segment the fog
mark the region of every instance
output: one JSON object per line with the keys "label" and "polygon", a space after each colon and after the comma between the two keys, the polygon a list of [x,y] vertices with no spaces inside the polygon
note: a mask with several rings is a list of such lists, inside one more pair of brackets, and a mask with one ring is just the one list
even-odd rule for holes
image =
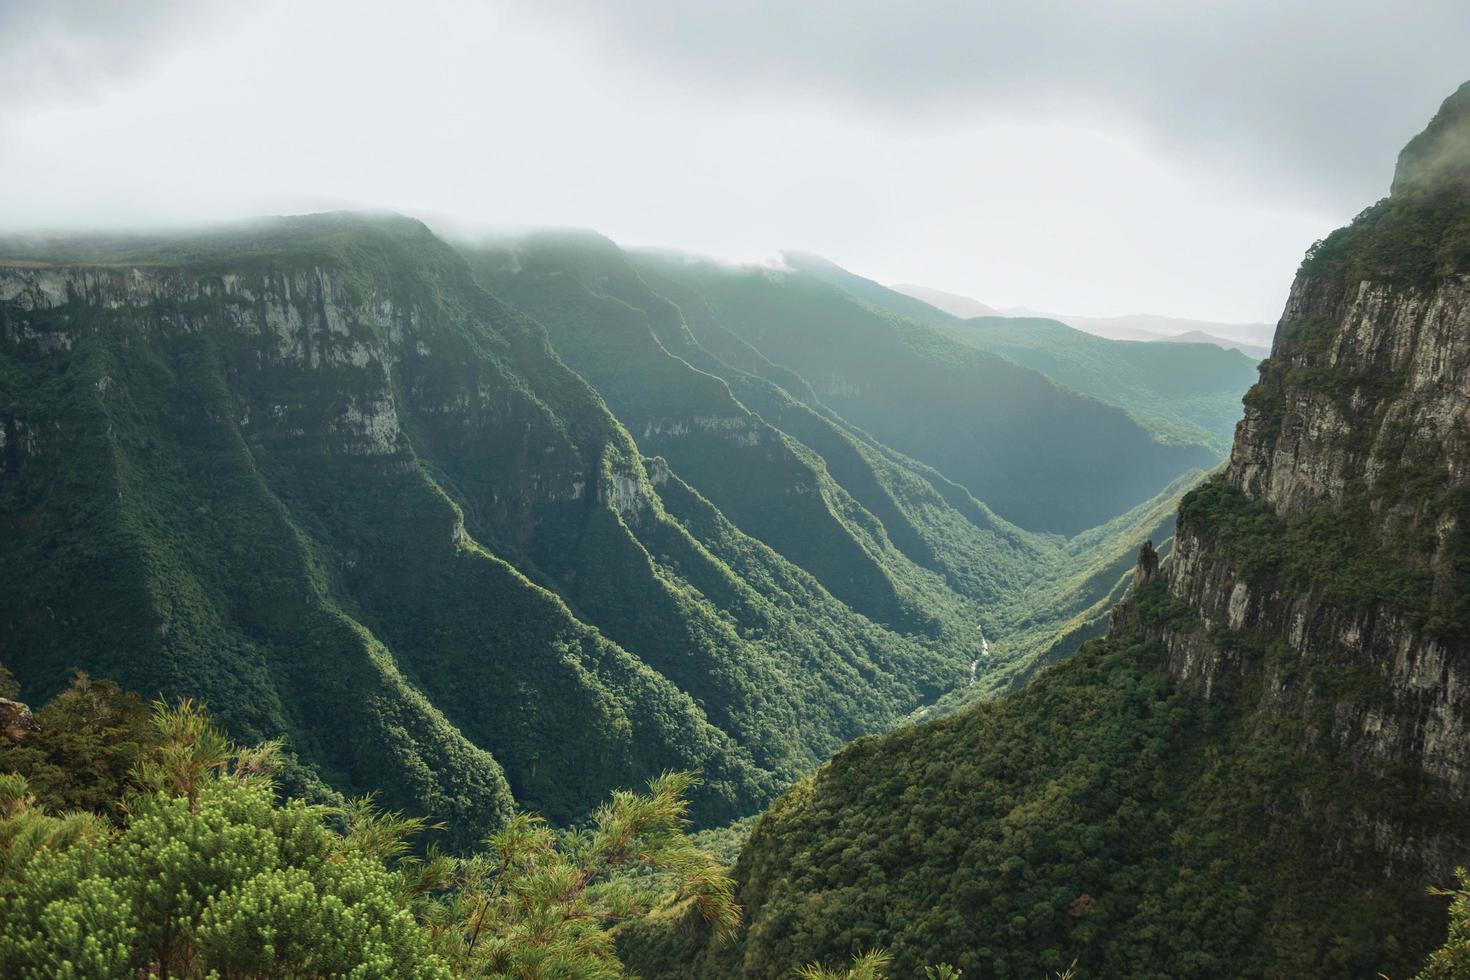
{"label": "fog", "polygon": [[710,5],[641,0],[391,4],[269,0],[253,3],[0,3],[0,222],[7,230],[154,225],[350,207],[391,208],[459,229],[590,226],[625,244],[680,248],[731,260],[763,260],[783,249],[811,250],[876,280],[917,282],[988,302],[1102,316],[1144,311],[1217,320],[1275,320],[1303,249],[1388,189],[1396,152],[1462,79],[1470,43],[1470,4],[1224,3],[805,4]]}

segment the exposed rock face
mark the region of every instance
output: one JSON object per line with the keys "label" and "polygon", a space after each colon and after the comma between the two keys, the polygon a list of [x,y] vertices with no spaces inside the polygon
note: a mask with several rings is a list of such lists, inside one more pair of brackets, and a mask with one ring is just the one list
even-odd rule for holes
{"label": "exposed rock face", "polygon": [[[1470,498],[1470,254],[1463,216],[1470,210],[1470,89],[1469,84],[1450,99],[1429,129],[1403,152],[1392,196],[1311,251],[1290,293],[1270,358],[1247,401],[1227,469],[1209,493],[1235,503],[1231,514],[1186,499],[1166,575],[1168,594],[1197,613],[1197,625],[1163,630],[1172,674],[1212,698],[1244,690],[1254,699],[1244,710],[1300,720],[1303,752],[1366,773],[1406,773],[1419,790],[1458,805],[1470,800],[1470,650],[1465,619],[1467,503]],[[1370,806],[1359,815],[1367,846],[1377,849],[1396,874],[1441,879],[1470,851],[1470,835],[1386,823]],[[1244,545],[1246,519],[1256,536]]]}
{"label": "exposed rock face", "polygon": [[[0,262],[0,608],[0,656],[40,692],[78,665],[135,689],[198,697],[241,740],[286,736],[301,760],[348,791],[380,791],[395,807],[442,817],[469,841],[508,814],[512,794],[568,817],[606,796],[605,773],[625,769],[613,785],[631,784],[706,750],[687,747],[717,735],[691,697],[587,625],[518,568],[554,581],[554,558],[604,527],[603,554],[638,545],[616,519],[648,522],[656,507],[635,447],[580,382],[553,358],[538,327],[511,314],[476,286],[449,248],[408,220],[321,216],[191,242],[159,261],[146,251],[123,260]],[[574,750],[551,720],[577,718]],[[0,730],[23,716],[0,704]],[[562,769],[536,763],[558,752],[568,760]]]}
{"label": "exposed rock face", "polygon": [[[0,244],[0,442],[0,659],[42,697],[78,667],[136,690],[197,698],[242,742],[285,736],[300,764],[287,775],[308,792],[324,781],[343,793],[380,792],[386,805],[443,820],[467,847],[500,822],[513,801],[558,821],[575,821],[617,786],[637,785],[663,769],[700,769],[706,776],[692,803],[697,819],[721,822],[754,808],[843,742],[900,718],[958,677],[957,659],[931,634],[886,629],[754,540],[686,482],[684,443],[710,447],[711,469],[738,470],[724,452],[788,451],[780,434],[737,404],[724,382],[664,353],[671,370],[636,382],[657,396],[664,380],[683,377],[723,394],[723,401],[662,398],[634,428],[665,461],[645,455],[592,387],[558,356],[545,329],[483,289],[462,255],[417,222],[393,216],[312,215],[176,237]],[[757,485],[752,506],[792,514]],[[553,282],[553,306],[580,292]]]}
{"label": "exposed rock face", "polygon": [[[1249,405],[1230,459],[1228,478],[1253,499],[1269,502],[1282,516],[1290,516],[1321,500],[1342,503],[1346,495],[1363,490],[1396,493],[1400,467],[1422,460],[1433,461],[1450,481],[1464,484],[1470,461],[1470,275],[1449,276],[1429,291],[1367,280],[1349,284],[1304,275],[1294,284],[1281,324],[1331,323],[1325,345],[1278,337],[1267,379],[1281,400],[1278,418],[1259,405]],[[1317,383],[1294,382],[1284,376],[1294,374]],[[1398,529],[1397,521],[1389,520],[1379,531]]]}
{"label": "exposed rock face", "polygon": [[1137,565],[1135,571],[1133,582],[1135,588],[1147,584],[1158,571],[1160,564],[1160,558],[1151,539],[1145,541],[1140,548]]}
{"label": "exposed rock face", "polygon": [[20,741],[25,739],[29,733],[39,730],[39,724],[27,704],[0,697],[0,734],[12,741]]}

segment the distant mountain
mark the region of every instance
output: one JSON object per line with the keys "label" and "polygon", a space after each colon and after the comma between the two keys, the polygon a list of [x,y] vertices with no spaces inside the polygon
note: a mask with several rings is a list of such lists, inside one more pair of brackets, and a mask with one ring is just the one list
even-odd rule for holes
{"label": "distant mountain", "polygon": [[[739,268],[687,256],[642,252],[631,254],[636,269],[650,287],[679,307],[698,340],[729,345],[731,338],[801,377],[822,405],[882,444],[938,470],[1007,520],[1028,529],[1070,536],[1106,521],[1155,494],[1185,470],[1214,466],[1220,451],[1202,443],[1162,440],[1122,410],[1086,397],[1000,355],[959,342],[932,325],[948,315],[824,261],[788,255],[789,269]],[[929,324],[907,315],[916,306]]]}
{"label": "distant mountain", "polygon": [[1216,462],[1228,450],[1239,411],[1241,394],[1256,380],[1255,361],[1237,351],[1204,344],[1158,344],[1105,339],[1046,317],[991,316],[962,319],[814,256],[787,255],[787,264],[801,272],[839,287],[849,295],[883,311],[927,324],[933,331],[973,349],[986,351],[1038,372],[1059,385],[1125,411],[1163,444],[1203,447]]}
{"label": "distant mountain", "polygon": [[1089,317],[1054,313],[1051,317],[1087,332],[1114,339],[1157,340],[1175,339],[1183,334],[1196,333],[1204,335],[1219,346],[1251,345],[1268,350],[1275,331],[1274,325],[1263,323],[1227,323],[1145,314],[1137,314],[1114,317]]}
{"label": "distant mountain", "polygon": [[1109,340],[1089,334],[1054,320],[984,316],[945,329],[946,334],[972,346],[991,351],[1039,371],[1063,385],[1123,409],[1151,428],[1160,440],[1205,444],[1222,457],[1228,451],[1240,409],[1241,395],[1257,378],[1256,361],[1235,350],[1206,345],[1187,345]]}
{"label": "distant mountain", "polygon": [[1268,355],[1274,331],[1274,325],[1262,323],[1226,323],[1144,314],[1137,314],[1114,317],[1093,317],[1054,313],[1023,307],[993,308],[969,297],[911,284],[899,284],[889,287],[894,291],[923,301],[938,309],[963,319],[994,315],[1017,318],[1054,320],[1094,335],[1115,340],[1197,342],[1238,350],[1258,360]]}
{"label": "distant mountain", "polygon": [[1172,336],[1160,337],[1157,342],[1176,343],[1206,343],[1225,349],[1238,351],[1257,361],[1263,360],[1270,355],[1270,347],[1251,344],[1216,336],[1197,330],[1191,330],[1184,333]]}
{"label": "distant mountain", "polygon": [[918,299],[954,316],[965,319],[981,316],[999,315],[999,311],[973,298],[915,284],[903,283],[890,286],[893,291]]}

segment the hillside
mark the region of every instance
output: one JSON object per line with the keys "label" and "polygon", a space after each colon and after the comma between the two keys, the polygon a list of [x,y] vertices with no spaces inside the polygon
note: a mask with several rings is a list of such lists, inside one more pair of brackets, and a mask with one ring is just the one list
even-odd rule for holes
{"label": "hillside", "polygon": [[900,291],[883,286],[813,256],[787,254],[787,262],[803,273],[835,286],[867,304],[919,323],[962,345],[996,355],[1041,374],[1056,385],[1123,410],[1159,443],[1197,450],[1216,461],[1228,451],[1241,396],[1256,378],[1255,362],[1237,352],[1203,344],[1165,345],[1103,338],[1051,318],[989,315],[962,319]]}
{"label": "hillside", "polygon": [[944,329],[946,334],[968,345],[993,352],[1046,375],[1057,383],[1121,408],[1165,441],[1206,445],[1223,456],[1228,450],[1239,413],[1241,395],[1257,378],[1256,362],[1239,352],[1204,344],[1164,343],[1108,340],[1087,334],[1053,320],[998,317],[984,317]]}
{"label": "hillside", "polygon": [[970,297],[912,283],[902,283],[891,286],[892,290],[914,298],[960,319],[968,319],[980,316],[990,316],[999,313],[994,308]]}
{"label": "hillside", "polygon": [[[1008,521],[1031,530],[1071,535],[1105,522],[1156,494],[1185,470],[1213,466],[1218,456],[1204,446],[1163,445],[1123,412],[1059,387],[1048,379],[992,353],[969,348],[906,314],[876,305],[845,272],[840,283],[795,255],[795,270],[734,268],[684,256],[643,252],[633,254],[634,266],[651,288],[678,306],[696,339],[716,345],[734,342],[753,348],[764,359],[798,374],[822,405],[883,444],[941,472]],[[887,295],[919,307],[924,304],[884,290]]]}
{"label": "hillside", "polygon": [[971,319],[984,316],[1001,316],[1010,318],[1055,320],[1075,329],[1103,339],[1128,341],[1207,343],[1228,350],[1237,350],[1257,360],[1268,356],[1274,325],[1266,323],[1226,323],[1148,314],[1101,317],[1051,313],[1025,307],[993,308],[970,297],[914,284],[904,283],[889,287],[892,291],[920,301],[956,319]]}
{"label": "hillside", "polygon": [[1210,344],[1223,349],[1238,351],[1254,361],[1259,361],[1269,356],[1270,350],[1269,346],[1239,341],[1210,334],[1202,330],[1194,329],[1182,333],[1159,338],[1157,342],[1170,343],[1201,343]]}
{"label": "hillside", "polygon": [[677,478],[659,487],[666,506],[683,517],[687,508],[666,489],[686,486],[739,528],[817,578],[832,593],[872,617],[927,631],[967,657],[975,655],[978,626],[989,636],[991,654],[976,666],[976,679],[946,700],[969,700],[1009,689],[1050,655],[1058,635],[1099,629],[1139,540],[1166,535],[1176,500],[1202,476],[1193,470],[1105,524],[1068,539],[1032,534],[1012,525],[934,470],[879,443],[816,399],[802,377],[776,367],[730,334],[709,330],[706,344],[694,335],[682,310],[651,288],[616,244],[590,233],[545,233],[461,246],[485,287],[543,323],[558,354],[595,386],[646,453],[656,453]]}
{"label": "hillside", "polygon": [[1392,195],[1310,250],[1294,282],[1271,357],[1247,399],[1227,470],[1183,499],[1171,556],[1161,565],[1145,551],[1108,634],[1009,698],[854,744],[778,800],[760,820],[734,868],[747,926],[736,944],[707,945],[675,909],[621,937],[631,965],[645,976],[778,977],[807,962],[845,963],[858,948],[890,947],[899,977],[944,960],[973,977],[1049,975],[1075,962],[1076,977],[1411,975],[1444,934],[1444,901],[1425,895],[1470,860],[1470,705],[1466,699],[1470,443],[1463,381],[1470,369],[1470,84],[1465,85],[1402,156]]}

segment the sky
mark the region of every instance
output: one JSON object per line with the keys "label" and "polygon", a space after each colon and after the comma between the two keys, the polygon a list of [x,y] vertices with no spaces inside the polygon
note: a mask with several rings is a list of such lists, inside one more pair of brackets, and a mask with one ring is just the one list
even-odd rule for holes
{"label": "sky", "polygon": [[1145,312],[1227,321],[1275,321],[1303,250],[1387,192],[1397,151],[1470,72],[1470,4],[1462,0],[1033,0],[994,2],[734,0],[423,0],[399,5],[363,0],[189,0],[0,0],[0,231],[144,227],[345,208],[394,209],[458,232],[560,226],[591,227],[626,245],[673,247],[734,261],[763,261],[785,249],[812,251],[880,282],[916,282],[1005,305],[1098,316]]}

